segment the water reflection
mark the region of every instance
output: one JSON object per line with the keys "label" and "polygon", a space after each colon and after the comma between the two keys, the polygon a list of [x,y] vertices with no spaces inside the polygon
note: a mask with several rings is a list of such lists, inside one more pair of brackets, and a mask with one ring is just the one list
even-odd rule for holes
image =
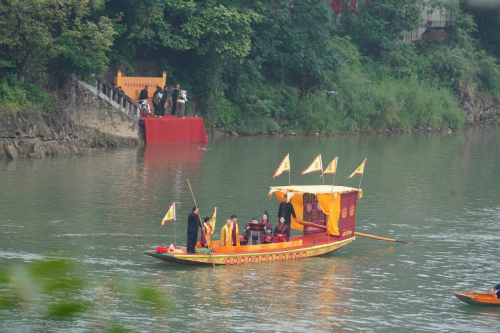
{"label": "water reflection", "polygon": [[161,193],[158,187],[170,189],[169,197],[174,201],[180,201],[183,188],[188,178],[194,179],[198,179],[201,173],[204,156],[206,151],[198,148],[206,148],[206,144],[194,143],[196,144],[150,144],[145,147],[142,163],[143,185],[143,194],[145,198],[156,193]]}

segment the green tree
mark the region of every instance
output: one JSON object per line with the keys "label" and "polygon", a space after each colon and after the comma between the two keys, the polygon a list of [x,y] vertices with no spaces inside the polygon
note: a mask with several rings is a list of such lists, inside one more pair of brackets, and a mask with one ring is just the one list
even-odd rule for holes
{"label": "green tree", "polygon": [[105,0],[5,0],[0,3],[0,73],[10,72],[20,75],[42,78],[49,72],[58,76],[75,73],[87,77],[92,73],[103,72],[107,67],[107,55],[113,42],[113,37],[115,33],[111,20],[104,16],[99,15],[105,4]]}
{"label": "green tree", "polygon": [[392,42],[402,40],[404,31],[409,31],[418,26],[420,18],[420,11],[419,0],[375,0],[369,1],[359,2],[358,14],[352,13],[346,15],[346,33],[349,34],[358,45],[363,53],[368,55],[377,57],[381,52],[385,48]]}

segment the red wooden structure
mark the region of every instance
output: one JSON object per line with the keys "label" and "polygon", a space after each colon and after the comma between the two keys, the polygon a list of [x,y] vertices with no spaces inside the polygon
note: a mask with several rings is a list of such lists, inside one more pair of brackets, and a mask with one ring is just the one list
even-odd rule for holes
{"label": "red wooden structure", "polygon": [[356,207],[358,194],[357,191],[351,191],[353,192],[342,193],[341,202],[341,210],[339,220],[339,240],[341,240],[352,237],[354,236],[355,228]]}

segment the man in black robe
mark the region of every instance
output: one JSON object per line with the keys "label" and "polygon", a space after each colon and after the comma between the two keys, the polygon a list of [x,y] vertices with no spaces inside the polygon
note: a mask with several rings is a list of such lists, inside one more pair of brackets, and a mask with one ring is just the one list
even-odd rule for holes
{"label": "man in black robe", "polygon": [[165,85],[162,92],[163,94],[161,102],[161,116],[163,117],[165,114],[165,110],[169,107],[166,104],[168,100],[168,87],[169,86]]}
{"label": "man in black robe", "polygon": [[284,197],[284,201],[280,204],[277,217],[278,222],[280,218],[282,215],[285,219],[285,223],[287,226],[287,235],[288,241],[290,238],[291,222],[291,218],[292,214],[294,218],[297,221],[295,212],[293,206],[288,200],[288,198],[286,194]]}
{"label": "man in black robe", "polygon": [[141,101],[147,100],[149,98],[148,93],[149,86],[145,86],[143,90],[141,90],[139,98],[139,104],[143,102]]}
{"label": "man in black robe", "polygon": [[201,225],[198,212],[199,212],[199,208],[197,206],[193,206],[192,211],[189,215],[188,217],[187,238],[187,252],[188,254],[193,253],[195,253],[195,249],[197,241],[197,237],[198,229]]}
{"label": "man in black robe", "polygon": [[174,87],[174,89],[172,95],[172,104],[171,115],[176,115],[177,106],[177,102],[180,91],[180,85],[178,82]]}
{"label": "man in black robe", "polygon": [[[160,105],[162,96],[162,91],[161,87],[157,86],[156,89],[155,93],[154,93],[152,101],[153,101],[154,111],[155,117],[161,117],[161,109]],[[161,96],[157,96],[160,94],[161,94]]]}

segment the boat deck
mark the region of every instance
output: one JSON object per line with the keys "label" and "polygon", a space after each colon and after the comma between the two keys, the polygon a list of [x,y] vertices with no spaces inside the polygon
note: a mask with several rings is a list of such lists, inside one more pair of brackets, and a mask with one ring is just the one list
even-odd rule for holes
{"label": "boat deck", "polygon": [[[268,252],[274,252],[278,250],[295,250],[334,243],[339,241],[339,236],[332,236],[328,237],[326,233],[313,234],[296,236],[291,237],[289,242],[268,244],[221,247],[218,246],[218,241],[214,241],[214,254],[225,254],[229,253],[234,254],[244,254]],[[181,250],[186,254],[187,248],[182,248]]]}

